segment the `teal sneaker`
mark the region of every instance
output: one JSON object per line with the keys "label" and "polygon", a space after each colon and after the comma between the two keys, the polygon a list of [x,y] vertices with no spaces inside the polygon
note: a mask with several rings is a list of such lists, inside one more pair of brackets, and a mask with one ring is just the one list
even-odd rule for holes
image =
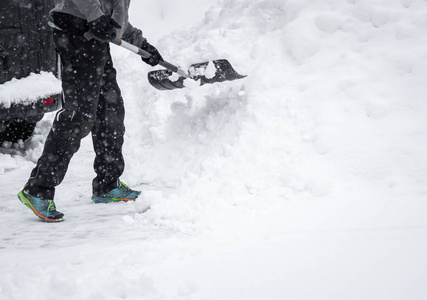
{"label": "teal sneaker", "polygon": [[20,201],[34,212],[42,221],[47,222],[59,222],[63,221],[64,214],[56,210],[55,204],[53,200],[46,200],[30,195],[27,191],[23,190],[18,193],[18,197]]}
{"label": "teal sneaker", "polygon": [[119,182],[119,187],[116,188],[104,194],[100,195],[93,195],[92,197],[92,201],[96,203],[107,203],[123,201],[135,201],[135,200],[141,193],[140,191],[136,191],[131,189],[124,183],[120,181]]}

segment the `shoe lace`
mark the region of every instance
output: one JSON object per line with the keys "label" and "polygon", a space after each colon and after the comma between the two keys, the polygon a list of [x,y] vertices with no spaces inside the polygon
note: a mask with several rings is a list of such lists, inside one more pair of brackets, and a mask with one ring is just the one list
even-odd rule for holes
{"label": "shoe lace", "polygon": [[121,181],[120,180],[120,184],[119,188],[122,189],[126,190],[130,190],[129,186],[128,186],[124,183]]}
{"label": "shoe lace", "polygon": [[50,212],[56,211],[56,207],[54,201],[52,200],[47,200],[48,202],[48,206],[47,211]]}

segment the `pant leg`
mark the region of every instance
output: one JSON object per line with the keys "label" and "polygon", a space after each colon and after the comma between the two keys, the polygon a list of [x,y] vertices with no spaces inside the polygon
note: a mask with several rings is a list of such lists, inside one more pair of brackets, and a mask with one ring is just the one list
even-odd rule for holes
{"label": "pant leg", "polygon": [[54,30],[54,39],[62,64],[62,86],[64,98],[63,107],[57,114],[53,123],[52,128],[45,143],[43,152],[31,174],[25,188],[30,194],[46,199],[53,199],[55,187],[61,183],[67,170],[70,160],[80,146],[81,139],[91,131],[95,123],[99,98],[103,77],[105,64],[109,58],[109,45],[95,40],[89,41],[82,36]]}
{"label": "pant leg", "polygon": [[116,80],[116,70],[114,69],[111,57],[107,60],[104,70],[103,82],[99,99],[95,124],[92,130],[92,138],[95,154],[94,169],[97,175],[93,181],[93,194],[100,195],[118,187],[118,178],[122,175],[124,168],[124,161],[122,153],[122,148],[125,130],[124,123],[124,116],[125,114],[123,101],[119,87]]}

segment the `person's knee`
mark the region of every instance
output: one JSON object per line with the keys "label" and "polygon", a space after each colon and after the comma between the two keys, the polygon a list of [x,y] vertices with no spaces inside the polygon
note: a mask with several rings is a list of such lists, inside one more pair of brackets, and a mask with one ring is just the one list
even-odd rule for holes
{"label": "person's knee", "polygon": [[67,132],[71,138],[82,138],[88,135],[91,131],[94,125],[96,116],[93,114],[75,111],[65,109],[58,112],[55,118],[53,126],[53,131],[59,131],[63,133]]}

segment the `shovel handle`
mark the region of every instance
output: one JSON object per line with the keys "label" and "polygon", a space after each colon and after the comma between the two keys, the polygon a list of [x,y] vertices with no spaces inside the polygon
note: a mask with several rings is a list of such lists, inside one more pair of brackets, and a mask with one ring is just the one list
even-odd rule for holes
{"label": "shovel handle", "polygon": [[[111,42],[128,50],[143,57],[144,58],[148,58],[152,55],[148,52],[123,40],[119,38],[117,38],[112,41]],[[176,73],[185,78],[189,78],[190,77],[188,73],[180,68],[168,62],[163,60],[164,61],[159,61],[159,63],[158,64]],[[93,37],[91,33],[87,31],[84,35],[84,36],[87,40],[91,40]]]}
{"label": "shovel handle", "polygon": [[[144,58],[148,58],[152,55],[148,52],[123,40],[121,39],[116,39],[111,42],[113,43],[139,55]],[[185,71],[174,65],[166,61],[159,61],[159,63],[158,64],[186,78],[190,77],[189,76]]]}

